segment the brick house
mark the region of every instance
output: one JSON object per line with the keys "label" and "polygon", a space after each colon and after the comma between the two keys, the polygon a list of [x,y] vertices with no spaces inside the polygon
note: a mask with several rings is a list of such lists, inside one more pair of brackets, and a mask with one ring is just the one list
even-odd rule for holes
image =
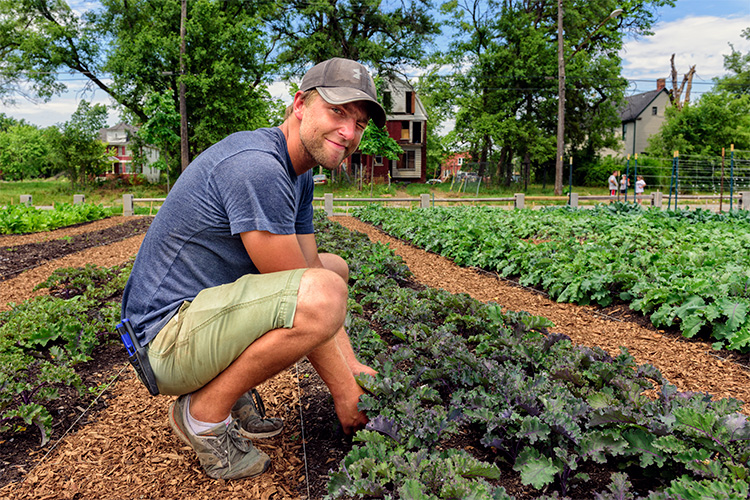
{"label": "brick house", "polygon": [[[145,165],[142,172],[135,172],[132,165],[133,157],[130,147],[130,137],[137,131],[136,127],[121,122],[112,127],[99,130],[99,139],[107,145],[107,152],[111,165],[107,175],[129,175],[141,173],[146,177],[148,181],[154,183],[159,181],[161,171]],[[159,159],[159,150],[152,146],[145,146],[144,151],[147,164],[151,165]]]}
{"label": "brick house", "polygon": [[455,177],[462,169],[463,165],[469,162],[471,158],[469,152],[462,152],[458,153],[455,153],[447,157],[441,166],[441,174],[440,179],[444,181],[452,176]]}
{"label": "brick house", "polygon": [[384,102],[390,104],[390,111],[386,117],[386,128],[390,137],[397,141],[404,151],[398,160],[389,160],[379,156],[371,156],[362,154],[358,151],[344,162],[347,172],[357,178],[361,172],[366,182],[372,177],[377,182],[388,182],[388,175],[393,181],[426,182],[426,135],[427,117],[424,107],[414,89],[405,81],[395,78],[386,82],[383,92]]}

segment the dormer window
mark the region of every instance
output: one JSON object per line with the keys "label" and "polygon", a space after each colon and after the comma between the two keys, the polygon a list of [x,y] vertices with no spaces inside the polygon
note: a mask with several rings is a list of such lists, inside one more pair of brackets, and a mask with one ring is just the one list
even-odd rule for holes
{"label": "dormer window", "polygon": [[414,93],[409,91],[408,91],[404,94],[406,94],[406,101],[405,112],[408,114],[413,114],[414,112]]}

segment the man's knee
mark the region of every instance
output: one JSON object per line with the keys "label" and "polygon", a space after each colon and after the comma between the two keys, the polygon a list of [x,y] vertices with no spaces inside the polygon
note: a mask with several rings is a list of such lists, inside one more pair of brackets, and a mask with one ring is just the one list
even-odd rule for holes
{"label": "man's knee", "polygon": [[326,253],[320,253],[319,257],[322,263],[325,268],[334,272],[343,278],[346,283],[348,283],[349,273],[349,269],[348,265],[344,259],[336,254]]}
{"label": "man's knee", "polygon": [[348,289],[346,284],[337,273],[324,269],[307,269],[301,279],[297,303],[297,312],[295,316],[295,323],[305,324],[306,329],[319,329],[322,335],[334,335],[343,324],[345,319],[348,295]]}

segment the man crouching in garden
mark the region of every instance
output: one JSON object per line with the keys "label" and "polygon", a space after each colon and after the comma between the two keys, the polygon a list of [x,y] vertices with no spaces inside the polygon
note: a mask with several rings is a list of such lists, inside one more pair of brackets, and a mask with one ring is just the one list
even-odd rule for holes
{"label": "man crouching in garden", "polygon": [[258,412],[251,390],[306,356],[327,385],[333,397],[336,412],[346,434],[363,427],[368,418],[356,407],[363,392],[355,380],[355,374],[375,372],[357,360],[343,326],[346,314],[348,266],[338,255],[318,253],[312,224],[313,166],[335,168],[357,148],[369,118],[382,128],[386,113],[377,101],[373,80],[362,64],[337,57],[317,65],[305,75],[291,107],[291,113],[280,127],[233,134],[201,153],[181,175],[154,220],[142,244],[123,296],[123,317],[131,320],[140,344],[146,347],[160,393],[179,396],[169,409],[169,422],[175,433],[195,450],[206,473],[213,478],[233,479],[258,475],[268,468],[271,459],[252,445],[251,439],[278,435],[283,423]]}

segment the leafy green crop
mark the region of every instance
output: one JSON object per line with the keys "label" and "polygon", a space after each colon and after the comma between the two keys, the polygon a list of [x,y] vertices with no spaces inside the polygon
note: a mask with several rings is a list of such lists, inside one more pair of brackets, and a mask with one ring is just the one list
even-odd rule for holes
{"label": "leafy green crop", "polygon": [[716,214],[703,210],[663,211],[616,203],[589,209],[504,210],[485,207],[434,208],[409,211],[372,206],[356,211],[359,217],[380,226],[389,233],[452,259],[458,264],[483,268],[507,277],[518,277],[520,284],[542,288],[558,301],[607,306],[618,301],[628,302],[632,309],[648,315],[655,327],[678,326],[685,337],[701,335],[714,340],[716,347],[750,352],[750,212],[738,211],[728,214]]}
{"label": "leafy green crop", "polygon": [[56,203],[53,210],[44,210],[22,205],[11,205],[0,208],[0,234],[11,234],[48,231],[70,225],[102,219],[112,215],[112,210],[101,205]]}
{"label": "leafy green crop", "polygon": [[91,266],[79,269],[70,268],[57,270],[48,280],[37,287],[50,287],[55,296],[40,296],[15,306],[11,310],[0,313],[0,432],[11,430],[19,431],[33,424],[40,430],[43,445],[49,440],[53,423],[50,408],[59,396],[59,388],[72,385],[83,396],[87,391],[74,367],[89,360],[97,345],[116,338],[111,329],[119,317],[119,302],[111,300],[122,291],[130,269],[130,265],[110,269]]}
{"label": "leafy green crop", "polygon": [[[361,376],[359,381],[366,391],[359,404],[370,418],[366,431],[357,433],[354,447],[330,478],[328,498],[474,498],[479,499],[510,498],[496,481],[502,474],[517,474],[521,482],[540,491],[538,498],[576,498],[576,492],[591,479],[584,471],[602,464],[623,470],[635,468],[662,480],[663,488],[651,492],[647,498],[697,498],[691,488],[713,498],[746,498],[750,457],[750,422],[740,412],[741,402],[731,399],[714,401],[708,395],[677,391],[652,365],[637,365],[626,350],[614,358],[601,349],[573,345],[566,336],[549,332],[550,321],[523,313],[504,312],[497,304],[484,304],[468,297],[408,284],[406,274],[399,275],[398,257],[378,249],[383,265],[371,261],[368,242],[336,230],[336,242],[325,234],[331,222],[317,219],[319,241],[330,251],[344,253],[354,269],[366,264],[390,275],[381,281],[371,273],[350,281],[349,333],[354,344],[366,347],[358,353],[378,372],[376,377]],[[636,498],[627,475],[615,472],[608,490],[595,494],[599,500]],[[468,435],[481,450],[482,461],[461,449]],[[550,497],[541,493],[551,487],[556,489]],[[645,395],[656,387],[656,399]],[[441,485],[455,485],[456,489],[447,491]]]}

